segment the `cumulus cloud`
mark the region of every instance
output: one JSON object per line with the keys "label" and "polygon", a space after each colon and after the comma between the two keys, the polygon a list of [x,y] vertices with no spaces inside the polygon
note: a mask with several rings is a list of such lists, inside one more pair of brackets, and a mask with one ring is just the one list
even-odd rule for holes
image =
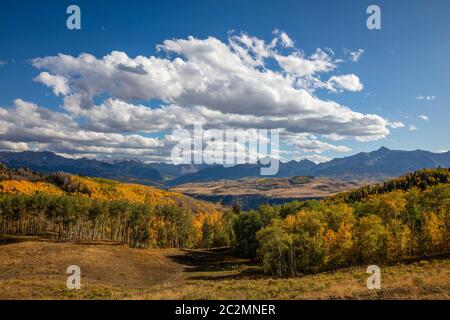
{"label": "cumulus cloud", "polygon": [[341,141],[347,139],[347,137],[343,136],[333,133],[332,134],[328,134],[322,135],[327,139],[333,141]]}
{"label": "cumulus cloud", "polygon": [[174,105],[163,106],[156,108],[151,108],[141,105],[136,105],[115,99],[108,99],[101,104],[93,106],[90,110],[83,109],[79,109],[78,116],[86,120],[83,126],[91,130],[101,132],[114,132],[118,133],[123,132],[137,132],[152,133],[164,131],[171,129],[177,126],[183,127],[192,126],[194,122],[200,120],[200,113],[193,111],[189,112],[184,108]]}
{"label": "cumulus cloud", "polygon": [[[139,56],[133,59],[122,52],[114,52],[100,59],[88,54],[83,54],[77,57],[62,55],[33,59],[33,65],[38,68],[49,70],[52,74],[68,79],[71,95],[80,108],[90,109],[94,104],[88,102],[95,96],[107,94],[113,98],[127,101],[136,99],[143,100],[159,99],[166,103],[179,105],[185,108],[203,107],[210,111],[219,111],[225,114],[245,115],[258,117],[267,116],[326,119],[331,122],[335,120],[340,123],[357,121],[363,118],[379,126],[380,134],[387,134],[384,122],[372,115],[362,115],[334,102],[321,100],[304,89],[296,87],[298,83],[294,77],[273,70],[259,68],[266,57],[271,56],[285,62],[281,65],[286,72],[300,76],[329,71],[336,67],[327,54],[319,49],[307,59],[297,53],[284,56],[273,52],[273,48],[262,40],[245,35],[230,37],[233,46],[226,44],[215,38],[199,39],[191,37],[187,39],[166,40],[158,48],[169,55],[163,58]],[[333,82],[344,88],[359,90],[361,84],[356,76],[352,75],[347,77],[333,78]],[[123,67],[139,68],[140,72],[131,72]],[[345,117],[347,121],[337,118]]]}
{"label": "cumulus cloud", "polygon": [[[282,129],[284,140],[294,148],[314,153],[351,151],[348,147],[320,141],[318,135],[333,141],[352,139],[359,141],[369,141],[383,138],[400,125],[373,114],[362,114],[334,101],[321,99],[313,93],[317,87],[334,91],[360,91],[364,88],[357,75],[331,75],[325,83],[321,79],[322,75],[332,72],[339,67],[340,60],[334,58],[332,53],[319,49],[308,55],[294,46],[294,42],[286,33],[278,31],[270,42],[245,34],[231,34],[226,42],[213,37],[203,39],[193,38],[164,40],[157,48],[157,55],[130,57],[124,52],[114,51],[100,58],[87,53],[76,56],[61,54],[33,59],[31,64],[41,72],[33,79],[51,88],[54,94],[63,98],[62,111],[58,112],[20,100],[11,108],[0,108],[0,138],[9,143],[25,143],[19,147],[34,147],[47,148],[61,153],[111,156],[124,154],[147,159],[167,157],[173,144],[168,135],[160,139],[148,137],[150,133],[169,133],[173,128],[189,128],[197,121],[203,121],[205,128],[243,128]],[[160,107],[148,107],[143,102],[159,101]],[[27,118],[23,112],[32,115]],[[279,63],[274,68],[272,62]]]}
{"label": "cumulus cloud", "polygon": [[55,95],[66,95],[69,93],[69,89],[67,79],[61,76],[53,75],[52,75],[47,72],[43,72],[38,75],[38,76],[34,78],[34,81],[39,82],[46,85],[51,88],[52,88]]}
{"label": "cumulus cloud", "polygon": [[339,153],[343,153],[350,152],[351,149],[343,145],[335,145],[317,140],[315,137],[308,134],[294,134],[285,132],[281,135],[285,140],[293,145],[297,150],[305,152],[319,153],[319,154],[325,151],[331,151]]}
{"label": "cumulus cloud", "polygon": [[0,150],[5,151],[25,151],[29,150],[29,148],[27,144],[22,142],[1,141],[0,142]]}
{"label": "cumulus cloud", "polygon": [[282,47],[285,48],[293,48],[294,46],[294,41],[283,31],[281,31],[277,29],[276,28],[273,32],[273,33],[276,37],[272,40],[271,45],[272,43],[272,47],[278,42],[280,42]]}
{"label": "cumulus cloud", "polygon": [[419,118],[425,121],[428,121],[429,119],[430,118],[426,115],[420,115]]}
{"label": "cumulus cloud", "polygon": [[[288,132],[299,133],[314,133],[326,135],[332,133],[350,138],[375,140],[389,133],[388,127],[396,127],[396,123],[392,123],[376,115],[363,115],[346,109],[347,113],[337,114],[333,117],[329,116],[321,118],[320,115],[313,114],[309,115],[287,115],[271,116],[247,115],[227,113],[202,107],[192,107],[188,108],[175,105],[164,106],[151,109],[141,105],[136,105],[115,99],[110,99],[99,105],[87,110],[82,109],[78,115],[86,120],[84,125],[90,129],[105,132],[156,132],[170,129],[176,126],[181,127],[192,127],[196,121],[203,121],[205,128],[245,128],[270,129],[285,128]],[[378,127],[383,127],[387,131],[380,131]]]}
{"label": "cumulus cloud", "polygon": [[327,82],[328,85],[331,91],[340,91],[344,90],[356,92],[354,91],[360,91],[363,89],[363,85],[360,81],[359,77],[353,74],[346,74],[348,75],[344,75],[332,76]]}
{"label": "cumulus cloud", "polygon": [[284,48],[290,48],[294,46],[294,42],[293,41],[285,32],[281,32],[279,36],[280,36],[281,42]]}
{"label": "cumulus cloud", "polygon": [[11,108],[0,108],[0,139],[2,143],[1,148],[13,150],[24,150],[36,148],[51,151],[81,154],[114,154],[118,155],[129,154],[147,154],[155,153],[164,145],[159,139],[146,137],[136,134],[126,134],[98,132],[83,129],[72,117],[66,114],[49,110],[32,103],[17,99]]}
{"label": "cumulus cloud", "polygon": [[274,57],[283,69],[285,71],[291,74],[298,76],[309,76],[313,75],[317,73],[325,72],[329,72],[337,67],[336,61],[332,61],[331,57],[321,49],[317,49],[317,51],[309,57],[305,57],[302,53],[298,52],[293,53],[289,55],[274,54]]}

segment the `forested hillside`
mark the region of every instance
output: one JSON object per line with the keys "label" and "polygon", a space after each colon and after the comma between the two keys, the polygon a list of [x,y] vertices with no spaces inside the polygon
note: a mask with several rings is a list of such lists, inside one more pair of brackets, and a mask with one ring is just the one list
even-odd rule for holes
{"label": "forested hillside", "polygon": [[449,171],[444,169],[418,171],[380,185],[362,188],[320,201],[294,202],[280,206],[262,206],[257,210],[239,213],[234,220],[235,250],[239,255],[258,259],[267,273],[279,276],[291,276],[307,273],[312,273],[359,264],[384,264],[410,259],[419,259],[431,255],[448,254],[450,249],[450,196]]}
{"label": "forested hillside", "polygon": [[401,190],[406,191],[414,187],[423,190],[429,187],[437,185],[442,183],[446,184],[450,182],[450,169],[446,168],[440,168],[436,169],[425,169],[406,174],[397,178],[378,184],[371,185],[359,188],[352,191],[341,193],[329,199],[340,201],[349,202],[359,201],[371,195],[380,194],[397,190]]}
{"label": "forested hillside", "polygon": [[59,173],[49,174],[39,174],[26,169],[11,170],[1,165],[0,170],[0,233],[18,233],[30,235],[50,235],[62,240],[76,240],[109,239],[141,247],[147,246],[164,247],[193,247],[229,244],[224,229],[222,209],[216,205],[196,200],[180,194],[161,190],[151,187],[133,184],[126,184],[104,179],[83,177]]}

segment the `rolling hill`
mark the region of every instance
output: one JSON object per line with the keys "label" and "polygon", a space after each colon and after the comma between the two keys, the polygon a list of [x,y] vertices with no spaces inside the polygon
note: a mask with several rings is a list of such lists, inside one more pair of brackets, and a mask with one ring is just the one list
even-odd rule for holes
{"label": "rolling hill", "polygon": [[[126,183],[100,178],[85,177],[60,173],[46,174],[34,172],[28,169],[10,169],[0,164],[0,233],[46,236],[60,240],[112,240],[128,244],[134,247],[193,247],[207,245],[211,243],[221,244],[228,241],[222,237],[223,231],[222,217],[223,211],[220,206],[195,199],[179,193],[167,191],[144,185]],[[207,235],[207,240],[202,236],[205,223],[211,230]]]}
{"label": "rolling hill", "polygon": [[[138,249],[112,243],[85,242],[80,244],[69,242],[57,242],[32,237],[0,236],[0,299],[89,300],[170,299],[198,300],[219,299],[285,299],[289,300],[310,299],[450,299],[450,259],[443,259],[413,263],[403,263],[392,266],[384,266],[383,290],[369,290],[366,285],[367,277],[366,266],[359,266],[316,275],[309,275],[291,279],[279,278],[264,275],[262,269],[249,259],[236,258],[226,251],[220,251],[165,249]],[[66,286],[67,277],[66,273],[67,265],[79,265],[82,269],[82,290],[68,290]]]}
{"label": "rolling hill", "polygon": [[301,176],[296,176],[285,178],[246,178],[235,180],[224,180],[181,184],[174,187],[171,190],[191,196],[195,198],[215,202],[230,206],[237,202],[242,210],[256,209],[263,204],[268,204],[275,205],[298,200],[319,199],[339,193],[377,182],[378,181],[367,179],[356,179],[352,180],[334,179],[323,177]]}
{"label": "rolling hill", "polygon": [[216,211],[220,208],[210,203],[195,200],[180,193],[162,190],[154,187],[137,184],[123,183],[108,179],[73,175],[60,173],[53,173],[47,174],[37,173],[27,169],[11,169],[0,165],[0,192],[14,194],[33,194],[37,192],[59,195],[75,196],[85,198],[110,201],[115,200],[120,200],[153,206],[155,205],[174,204],[195,213],[207,213]]}

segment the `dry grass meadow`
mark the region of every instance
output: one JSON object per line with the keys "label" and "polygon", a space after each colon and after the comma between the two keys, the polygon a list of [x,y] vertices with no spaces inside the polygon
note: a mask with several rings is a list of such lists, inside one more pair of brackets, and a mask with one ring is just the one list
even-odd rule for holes
{"label": "dry grass meadow", "polygon": [[323,177],[319,178],[298,176],[289,178],[248,178],[236,180],[223,180],[208,182],[188,183],[175,186],[171,190],[177,192],[193,196],[204,195],[220,195],[224,196],[229,195],[239,196],[246,195],[254,195],[264,196],[272,198],[300,198],[324,197],[361,187],[378,182],[380,181],[376,179],[369,179],[337,180]]}
{"label": "dry grass meadow", "polygon": [[[357,267],[313,275],[302,276],[290,279],[279,279],[263,275],[261,269],[250,261],[232,257],[226,249],[210,251],[165,249],[134,249],[122,244],[106,242],[84,243],[53,242],[48,240],[30,237],[0,236],[0,299],[450,299],[450,259],[432,260],[382,267],[382,290],[367,290],[366,285],[367,274],[364,267]],[[81,290],[67,290],[65,269],[70,265],[80,265],[82,286]]]}

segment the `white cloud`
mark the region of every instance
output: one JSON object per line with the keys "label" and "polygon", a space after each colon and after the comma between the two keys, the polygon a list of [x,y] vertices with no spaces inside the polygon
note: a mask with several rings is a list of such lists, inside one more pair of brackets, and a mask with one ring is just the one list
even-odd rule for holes
{"label": "white cloud", "polygon": [[151,108],[141,105],[136,105],[115,99],[109,99],[98,105],[96,105],[89,109],[80,109],[78,115],[86,120],[85,126],[91,130],[103,132],[145,132],[150,133],[155,132],[159,132],[171,129],[175,126],[180,126],[182,127],[191,125],[196,121],[201,119],[201,115],[193,109],[190,113],[184,108],[174,105],[163,106],[156,108]]}
{"label": "white cloud", "polygon": [[428,121],[429,119],[430,118],[426,115],[420,115],[419,118],[425,121]]}
{"label": "white cloud", "polygon": [[400,128],[401,128],[405,127],[404,123],[403,123],[399,121],[388,122],[388,127],[395,129]]}
{"label": "white cloud", "polygon": [[195,121],[203,121],[205,128],[256,128],[267,129],[286,128],[287,131],[295,133],[315,133],[323,135],[334,133],[349,138],[375,140],[388,133],[379,131],[380,126],[387,128],[393,125],[389,122],[375,115],[364,115],[349,111],[335,118],[320,118],[313,113],[311,116],[295,115],[266,116],[234,114],[209,109],[205,107],[194,107],[184,108],[174,105],[153,109],[143,106],[135,105],[118,100],[107,100],[102,104],[87,110],[83,109],[78,115],[87,120],[85,126],[92,130],[115,132],[131,131],[154,132],[171,129],[175,126],[185,127],[192,126]]}
{"label": "white cloud", "polygon": [[351,51],[345,48],[344,49],[344,53],[346,53],[349,57],[350,61],[354,62],[358,62],[361,57],[365,51],[363,49],[359,49],[355,51]]}
{"label": "white cloud", "polygon": [[280,43],[283,48],[294,48],[294,41],[283,31],[281,31],[277,29],[276,28],[273,32],[273,33],[276,37],[271,41],[271,46],[272,48],[276,46],[277,43]]}
{"label": "white cloud", "polygon": [[333,91],[340,91],[344,90],[356,92],[354,91],[360,91],[363,89],[363,85],[360,81],[359,77],[353,74],[346,74],[348,75],[344,75],[332,76],[327,82],[329,89]]}
{"label": "white cloud", "polygon": [[294,53],[289,55],[285,55],[275,54],[273,56],[283,69],[285,71],[294,75],[299,76],[309,76],[313,75],[317,73],[325,72],[329,72],[336,68],[337,66],[336,62],[331,60],[330,56],[323,51],[317,48],[317,51],[309,57],[305,57],[304,55],[299,52]]}
{"label": "white cloud", "polygon": [[27,143],[20,142],[2,141],[0,141],[0,150],[5,151],[25,151],[29,150],[29,145],[28,147]]}
{"label": "white cloud", "polygon": [[55,95],[67,95],[69,92],[68,82],[67,79],[61,76],[52,75],[47,72],[43,72],[38,75],[38,76],[34,78],[34,81],[42,83],[52,88]]}
{"label": "white cloud", "polygon": [[424,100],[429,101],[434,100],[437,98],[434,96],[419,96],[415,98],[418,100]]}
{"label": "white cloud", "polygon": [[159,150],[164,146],[161,140],[154,138],[147,138],[137,134],[126,134],[98,132],[84,129],[67,114],[56,112],[19,99],[16,99],[12,108],[0,108],[0,139],[2,143],[0,148],[14,150],[26,150],[38,146],[39,149],[65,153],[79,154],[90,153],[98,154],[133,155],[158,154]]}
{"label": "white cloud", "polygon": [[283,47],[288,48],[290,48],[294,46],[294,42],[293,41],[285,32],[281,32],[279,35],[280,39],[282,43]]}
{"label": "white cloud", "polygon": [[347,139],[347,137],[338,135],[334,133],[330,134],[322,135],[327,139],[328,139],[332,141],[341,141]]}
{"label": "white cloud", "polygon": [[304,160],[305,158],[313,162],[318,163],[326,162],[331,160],[331,158],[329,157],[324,156],[320,155],[308,155],[303,158]]}
{"label": "white cloud", "polygon": [[[67,78],[71,94],[66,97],[66,109],[76,114],[79,110],[93,108],[92,98],[105,93],[114,98],[122,100],[144,100],[159,99],[169,104],[174,104],[190,110],[194,108],[202,108],[206,113],[238,118],[244,116],[257,119],[260,124],[270,117],[269,122],[287,125],[295,131],[310,131],[324,134],[337,133],[352,136],[372,136],[382,137],[389,133],[386,120],[374,115],[363,115],[331,101],[324,101],[312,95],[304,88],[296,87],[298,76],[330,71],[336,67],[327,54],[320,50],[308,58],[304,58],[298,53],[285,56],[273,53],[271,46],[259,39],[241,35],[230,39],[234,46],[227,45],[213,37],[202,40],[191,37],[187,39],[167,40],[158,48],[168,53],[167,58],[147,57],[139,56],[133,59],[122,52],[114,52],[100,59],[84,53],[78,57],[63,55],[35,59],[33,63],[37,68],[47,69],[54,75]],[[333,78],[332,82],[340,88],[359,91],[362,86],[355,74]],[[271,55],[283,61],[286,72],[294,74],[294,78],[269,69],[259,69],[265,58]],[[312,125],[307,129],[307,123],[320,123],[319,130],[315,130]],[[364,122],[363,126],[357,123]]]}
{"label": "white cloud", "polygon": [[414,131],[418,130],[418,127],[416,125],[412,124],[410,124],[409,129],[410,131]]}
{"label": "white cloud", "polygon": [[[194,38],[165,40],[159,47],[158,55],[130,57],[124,52],[114,51],[101,58],[86,53],[76,56],[62,54],[33,59],[33,66],[43,71],[34,79],[51,88],[55,95],[63,96],[62,112],[57,112],[17,99],[13,108],[0,108],[0,139],[16,148],[43,148],[65,154],[105,157],[120,157],[126,155],[145,159],[166,159],[174,142],[167,136],[163,138],[149,138],[147,134],[169,132],[174,128],[189,128],[197,121],[202,120],[205,128],[247,128],[282,129],[284,139],[296,149],[314,153],[351,151],[348,147],[319,141],[318,135],[333,141],[352,139],[359,141],[370,141],[384,138],[399,125],[374,114],[363,114],[331,100],[323,100],[310,92],[316,87],[339,91],[360,91],[363,87],[357,75],[332,75],[326,83],[321,81],[320,74],[334,71],[341,62],[319,49],[309,56],[294,47],[293,41],[283,32],[278,32],[270,42],[246,34],[230,35],[227,43],[211,36],[205,39]],[[161,105],[154,109],[134,101],[159,101]],[[275,67],[268,63],[268,59],[275,59],[280,65]]]}
{"label": "white cloud", "polygon": [[287,142],[294,146],[297,150],[305,152],[310,152],[319,153],[319,154],[325,151],[331,151],[339,153],[344,153],[349,152],[352,150],[346,146],[340,145],[335,145],[320,141],[308,134],[295,134],[284,132],[281,136]]}

